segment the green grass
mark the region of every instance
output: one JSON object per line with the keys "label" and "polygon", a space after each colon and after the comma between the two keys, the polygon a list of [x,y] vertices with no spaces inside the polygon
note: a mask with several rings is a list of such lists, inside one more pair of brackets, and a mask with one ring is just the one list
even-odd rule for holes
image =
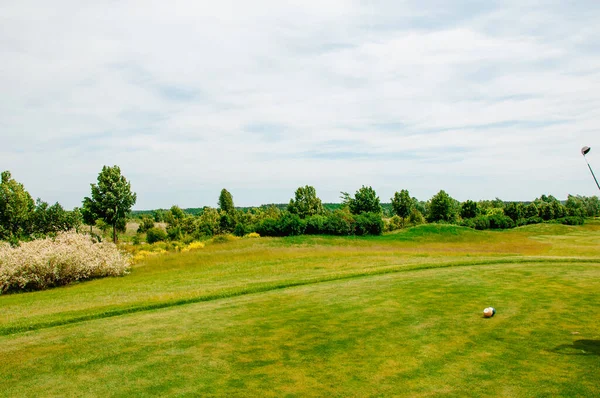
{"label": "green grass", "polygon": [[[277,239],[246,239],[210,245],[200,251],[149,258],[136,266],[128,277],[97,280],[47,291],[0,296],[0,361],[0,396],[106,396],[191,395],[246,396],[432,396],[598,396],[597,377],[600,371],[600,336],[597,311],[600,299],[600,223],[591,223],[577,228],[558,225],[529,226],[509,231],[476,231],[454,226],[428,225],[378,237],[348,238],[318,236]],[[499,311],[493,319],[481,318],[482,309],[491,305]]]}

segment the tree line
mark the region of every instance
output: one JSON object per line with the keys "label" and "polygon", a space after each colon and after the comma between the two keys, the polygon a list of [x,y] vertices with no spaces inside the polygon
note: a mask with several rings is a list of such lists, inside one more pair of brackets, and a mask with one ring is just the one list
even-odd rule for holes
{"label": "tree line", "polygon": [[[240,236],[255,232],[263,236],[286,236],[306,234],[351,235],[379,235],[384,232],[429,222],[451,223],[477,229],[501,229],[542,222],[556,222],[575,225],[583,223],[584,218],[600,216],[600,200],[596,197],[569,196],[565,203],[545,194],[531,202],[504,202],[497,198],[493,200],[459,202],[442,190],[427,201],[421,201],[411,196],[408,190],[403,189],[395,193],[385,207],[372,187],[364,185],[352,195],[341,191],[341,203],[333,206],[324,206],[314,187],[306,185],[297,189],[288,204],[243,208],[235,207],[232,194],[223,188],[218,199],[218,206],[198,208],[191,214],[174,205],[169,210],[157,210],[140,215],[138,232],[146,234],[147,241],[176,240],[190,241],[221,234],[234,234]],[[51,206],[39,199],[35,202],[21,184],[13,180],[9,171],[3,172],[0,187],[0,239],[13,242],[51,234],[62,230],[79,229],[82,224],[112,231],[112,238],[116,243],[118,231],[124,231],[137,197],[118,166],[104,166],[95,185],[91,184],[91,196],[83,198],[82,207],[67,212],[57,203]],[[166,229],[156,227],[157,222],[166,223]]]}

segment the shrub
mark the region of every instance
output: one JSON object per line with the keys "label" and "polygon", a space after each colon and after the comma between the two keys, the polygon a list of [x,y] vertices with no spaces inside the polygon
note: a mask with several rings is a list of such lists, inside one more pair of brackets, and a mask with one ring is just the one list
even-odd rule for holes
{"label": "shrub", "polygon": [[279,236],[278,224],[278,220],[271,218],[266,218],[260,221],[256,227],[256,231],[262,236]]}
{"label": "shrub", "polygon": [[278,220],[278,231],[280,236],[292,236],[301,235],[305,232],[306,224],[298,215],[287,212]]}
{"label": "shrub", "polygon": [[558,224],[559,223],[566,225],[583,225],[584,223],[584,217],[568,216],[567,217],[563,217],[555,220]]}
{"label": "shrub", "polygon": [[320,215],[314,215],[306,219],[306,223],[305,234],[325,234],[327,231],[326,227],[327,225],[327,217]]}
{"label": "shrub", "polygon": [[[154,242],[168,239],[174,241],[181,240],[183,236],[182,228],[178,225],[169,225],[166,229],[165,233],[164,238],[159,239],[154,241]],[[159,234],[160,237],[162,237],[162,234]],[[154,243],[149,241],[148,243]],[[160,228],[155,228],[158,229]]]}
{"label": "shrub", "polygon": [[397,230],[403,228],[404,223],[402,218],[396,215],[395,215],[389,219],[385,224],[385,230],[388,231],[392,231]]}
{"label": "shrub", "polygon": [[146,232],[150,229],[155,227],[155,224],[153,219],[149,217],[143,217],[138,227],[137,231],[138,233],[142,233]]}
{"label": "shrub", "polygon": [[523,219],[519,220],[519,225],[527,225],[543,223],[543,219],[542,218],[537,216],[532,216],[534,217],[530,217]]}
{"label": "shrub", "polygon": [[228,234],[226,235],[218,235],[214,236],[211,240],[212,243],[225,243],[234,241],[240,238],[238,237]]}
{"label": "shrub", "polygon": [[381,235],[383,231],[384,223],[380,213],[367,212],[359,214],[355,218],[355,235]]}
{"label": "shrub", "polygon": [[412,225],[420,225],[425,223],[425,219],[422,213],[422,212],[415,208],[413,208],[409,217],[409,223]]}
{"label": "shrub", "polygon": [[460,225],[471,228],[479,230],[483,230],[491,228],[490,227],[490,223],[489,218],[490,217],[481,215],[473,218],[463,219]]}
{"label": "shrub", "polygon": [[235,227],[233,231],[233,233],[235,236],[242,237],[248,233],[249,231],[248,227],[246,225],[239,222],[238,222]]}
{"label": "shrub", "polygon": [[23,290],[40,290],[54,286],[65,285],[76,281],[107,276],[119,276],[127,274],[130,264],[130,258],[122,254],[112,242],[95,242],[87,235],[71,232],[58,234],[55,238],[46,238],[23,243],[19,246],[13,248],[5,243],[0,245],[0,293]]}
{"label": "shrub", "polygon": [[328,234],[335,235],[350,235],[354,234],[354,217],[349,213],[345,212],[341,210],[336,210],[328,217],[326,225],[326,230]]}
{"label": "shrub", "polygon": [[146,234],[146,239],[147,243],[152,244],[156,242],[165,241],[167,238],[167,234],[164,230],[160,228],[155,227],[148,230],[147,230]]}
{"label": "shrub", "polygon": [[195,241],[197,242],[192,242],[186,246],[181,249],[181,251],[182,253],[200,249],[205,247],[205,245],[203,242],[199,242]]}
{"label": "shrub", "polygon": [[513,220],[509,217],[504,215],[497,214],[495,215],[488,216],[490,229],[505,229],[514,228],[515,224]]}

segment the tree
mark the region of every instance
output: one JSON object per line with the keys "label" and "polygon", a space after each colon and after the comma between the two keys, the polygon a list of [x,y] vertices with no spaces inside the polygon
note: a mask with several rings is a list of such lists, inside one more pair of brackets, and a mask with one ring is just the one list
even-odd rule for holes
{"label": "tree", "polygon": [[514,202],[510,202],[505,206],[504,210],[504,214],[509,217],[514,221],[516,222],[522,218],[524,217],[525,212],[525,208],[523,204],[521,203]]}
{"label": "tree", "polygon": [[457,212],[457,201],[449,196],[443,189],[430,200],[429,204],[428,221],[430,222],[443,221],[452,222],[456,220]]}
{"label": "tree", "polygon": [[137,195],[131,191],[130,183],[121,174],[120,168],[116,165],[112,167],[104,166],[98,177],[98,184],[91,184],[91,198],[87,197],[83,200],[83,207],[89,206],[90,212],[112,227],[113,233],[113,242],[117,243],[117,227],[122,228],[125,224],[126,218],[137,199]]}
{"label": "tree", "polygon": [[307,185],[304,187],[299,187],[295,192],[295,198],[290,200],[287,209],[290,213],[299,215],[298,216],[302,219],[316,215],[320,215],[324,213],[324,209],[321,200],[317,197],[315,188]]}
{"label": "tree", "polygon": [[82,220],[84,224],[90,226],[90,235],[92,232],[92,228],[96,225],[96,220],[100,217],[94,213],[93,206],[93,201],[89,197],[85,197],[83,201],[82,207],[80,211],[81,212]]}
{"label": "tree", "polygon": [[535,202],[530,202],[524,209],[524,217],[527,218],[538,217],[539,211],[538,207]]}
{"label": "tree", "polygon": [[460,214],[463,219],[467,219],[476,217],[480,212],[477,202],[475,202],[471,200],[467,200],[461,204],[460,213]]}
{"label": "tree", "polygon": [[13,179],[9,171],[5,171],[1,173],[0,192],[0,239],[7,239],[12,241],[16,241],[24,235],[30,232],[30,228],[35,208],[35,204],[30,194],[24,188],[23,184],[19,183]]}
{"label": "tree", "polygon": [[79,225],[75,225],[78,221],[76,214],[74,218],[71,213],[63,209],[61,205],[58,202],[51,206],[47,203],[38,198],[36,202],[36,206],[33,218],[33,233],[42,236],[60,231],[66,231],[75,228]]}
{"label": "tree", "polygon": [[220,210],[226,213],[231,215],[235,213],[235,209],[232,194],[225,189],[222,189],[221,193],[220,194],[218,203],[219,207]]}
{"label": "tree", "polygon": [[154,219],[149,216],[143,216],[138,227],[137,233],[144,233],[151,229],[155,227],[155,224]]}
{"label": "tree", "polygon": [[368,187],[363,186],[355,192],[355,198],[351,198],[348,193],[342,191],[343,204],[348,206],[351,213],[356,215],[364,212],[381,213],[382,211],[379,198],[374,190],[370,186]]}
{"label": "tree", "polygon": [[220,231],[227,233],[233,232],[237,223],[237,217],[232,194],[225,189],[222,189],[219,198],[218,205],[219,203],[220,223]]}
{"label": "tree", "polygon": [[396,192],[395,193],[393,198],[391,198],[391,202],[394,213],[403,219],[404,219],[410,215],[412,210],[414,206],[414,201],[410,196],[408,190],[401,190],[400,193]]}

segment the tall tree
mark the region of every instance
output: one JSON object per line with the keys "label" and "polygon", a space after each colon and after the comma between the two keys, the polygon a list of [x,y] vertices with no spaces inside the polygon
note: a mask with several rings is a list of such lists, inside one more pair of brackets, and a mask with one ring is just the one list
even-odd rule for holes
{"label": "tall tree", "polygon": [[345,192],[341,192],[343,201],[343,204],[347,205],[352,214],[360,214],[366,212],[381,213],[382,211],[379,198],[371,186],[367,187],[363,186],[355,192],[355,198],[351,198],[349,194]]}
{"label": "tall tree", "polygon": [[236,211],[235,210],[232,194],[225,189],[222,189],[220,194],[218,203],[219,207],[220,210],[228,214],[232,214]]}
{"label": "tall tree", "polygon": [[429,203],[428,222],[444,221],[451,222],[455,221],[458,213],[458,202],[447,194],[444,190],[440,190],[437,194],[433,196]]}
{"label": "tall tree", "polygon": [[391,200],[391,203],[394,213],[403,219],[404,219],[410,215],[414,206],[414,202],[411,197],[408,190],[403,189],[399,192],[395,192],[394,196]]}
{"label": "tall tree", "polygon": [[321,200],[317,197],[315,188],[307,185],[304,187],[299,187],[295,192],[295,198],[290,200],[287,209],[291,214],[296,214],[303,219],[314,215],[323,214],[324,210]]}
{"label": "tall tree", "polygon": [[90,207],[90,211],[107,224],[112,226],[113,234],[113,242],[117,243],[117,228],[124,228],[127,215],[136,201],[137,195],[131,191],[130,183],[121,174],[120,168],[116,165],[112,167],[104,166],[98,177],[98,184],[91,184],[91,198],[85,197],[83,203],[84,209],[88,204]]}
{"label": "tall tree", "polygon": [[22,184],[13,179],[9,171],[5,171],[1,173],[0,191],[0,239],[17,240],[22,236],[28,233],[30,229],[30,225],[32,221],[35,207],[35,203],[32,197],[24,188]]}

